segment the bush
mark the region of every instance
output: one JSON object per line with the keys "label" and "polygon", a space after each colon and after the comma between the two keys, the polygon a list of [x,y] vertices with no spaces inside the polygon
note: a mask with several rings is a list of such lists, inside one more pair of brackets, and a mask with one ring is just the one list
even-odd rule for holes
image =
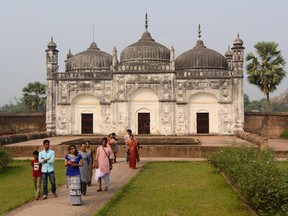
{"label": "bush", "polygon": [[11,155],[8,154],[3,147],[0,146],[0,170],[6,168],[12,160],[12,159]]}
{"label": "bush", "polygon": [[271,215],[284,215],[288,214],[288,186],[287,177],[278,170],[275,163],[274,152],[270,149],[260,150],[255,148],[242,146],[240,147],[231,147],[217,153],[207,160],[227,176],[247,201],[255,210],[260,215],[266,216]]}
{"label": "bush", "polygon": [[286,130],[284,131],[280,134],[280,136],[281,138],[288,139],[288,131]]}

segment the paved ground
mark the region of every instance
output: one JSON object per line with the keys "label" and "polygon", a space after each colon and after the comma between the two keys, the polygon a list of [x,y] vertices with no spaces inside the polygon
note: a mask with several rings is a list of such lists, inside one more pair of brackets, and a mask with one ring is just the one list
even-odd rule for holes
{"label": "paved ground", "polygon": [[[129,169],[128,166],[123,158],[119,158],[117,163],[115,164],[111,174],[111,184],[108,191],[104,192],[96,192],[97,188],[96,181],[92,182],[92,186],[88,187],[87,195],[83,197],[83,206],[69,206],[67,200],[68,191],[65,185],[57,189],[58,197],[54,198],[52,195],[46,200],[33,201],[18,208],[5,215],[8,216],[40,216],[38,215],[44,216],[59,215],[63,216],[78,215],[85,216],[91,215],[99,209],[130,179],[138,172],[144,163],[148,161],[169,160],[202,160],[204,159],[182,158],[141,158],[141,162],[137,164],[137,170]],[[228,145],[234,142],[246,142],[244,141],[232,136],[201,136],[197,137],[203,145],[212,145],[219,146]],[[270,139],[268,146],[275,150],[288,151],[288,141],[279,139]],[[51,145],[56,145],[66,140],[76,139],[82,137],[62,136],[60,137],[50,137]],[[12,144],[15,145],[41,145],[44,139],[33,140],[22,143]]]}
{"label": "paved ground", "polygon": [[96,190],[98,189],[97,185],[93,179],[92,185],[87,189],[87,195],[83,197],[83,205],[79,206],[68,206],[68,190],[65,185],[57,189],[58,198],[56,198],[50,193],[47,200],[36,200],[24,205],[6,215],[13,216],[19,215],[24,216],[34,216],[38,215],[44,216],[59,215],[63,216],[80,215],[92,215],[96,210],[101,208],[109,198],[111,198],[114,194],[120,188],[133,176],[139,171],[141,166],[142,166],[143,162],[138,164],[138,169],[134,170],[129,168],[124,159],[120,159],[118,163],[115,163],[111,175],[111,184],[109,190],[106,192],[97,192]]}
{"label": "paved ground", "polygon": [[128,165],[124,158],[119,158],[117,163],[115,163],[113,169],[111,173],[111,182],[108,191],[97,192],[96,190],[98,189],[97,185],[93,177],[92,185],[88,187],[87,191],[87,195],[82,197],[83,201],[83,205],[79,206],[72,206],[68,205],[68,190],[65,185],[57,189],[58,198],[55,198],[50,192],[47,200],[35,200],[24,205],[4,215],[7,216],[49,216],[53,215],[66,216],[77,215],[85,216],[92,215],[98,210],[123,186],[134,176],[135,176],[145,162],[152,161],[183,160],[202,160],[204,159],[162,158],[146,158],[142,159],[137,165],[137,169],[129,169]]}

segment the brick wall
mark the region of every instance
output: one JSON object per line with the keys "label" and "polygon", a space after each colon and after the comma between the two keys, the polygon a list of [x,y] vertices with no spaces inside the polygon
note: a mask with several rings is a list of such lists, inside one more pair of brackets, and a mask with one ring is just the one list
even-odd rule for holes
{"label": "brick wall", "polygon": [[46,130],[46,114],[44,113],[21,113],[17,114],[0,114],[0,135],[2,134],[3,135],[9,133],[26,133],[41,132],[45,132]]}
{"label": "brick wall", "polygon": [[275,138],[279,137],[281,133],[285,130],[288,130],[288,112],[274,113],[262,113],[248,112],[250,113],[245,113],[244,126],[244,131],[262,136],[262,137]]}

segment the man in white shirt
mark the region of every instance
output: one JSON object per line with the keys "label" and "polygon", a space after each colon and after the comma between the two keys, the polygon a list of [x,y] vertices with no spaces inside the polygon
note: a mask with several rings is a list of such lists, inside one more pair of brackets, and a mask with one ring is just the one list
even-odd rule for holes
{"label": "man in white shirt", "polygon": [[54,167],[55,153],[54,151],[50,149],[50,141],[46,139],[46,140],[43,141],[44,150],[39,153],[39,161],[42,165],[42,172],[43,192],[43,200],[47,199],[48,197],[48,191],[47,186],[48,176],[49,178],[49,179],[54,197],[55,197],[59,196],[56,193],[56,184],[54,171]]}

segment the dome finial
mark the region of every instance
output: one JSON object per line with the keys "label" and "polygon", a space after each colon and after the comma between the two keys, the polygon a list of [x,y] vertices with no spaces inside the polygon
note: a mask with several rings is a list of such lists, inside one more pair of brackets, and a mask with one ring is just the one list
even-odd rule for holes
{"label": "dome finial", "polygon": [[93,25],[93,41],[91,42],[95,42],[94,39],[94,23]]}
{"label": "dome finial", "polygon": [[147,10],[146,8],[145,19],[145,29],[147,32],[148,28],[148,17]]}
{"label": "dome finial", "polygon": [[200,41],[201,38],[201,27],[199,23],[198,28],[198,37]]}

